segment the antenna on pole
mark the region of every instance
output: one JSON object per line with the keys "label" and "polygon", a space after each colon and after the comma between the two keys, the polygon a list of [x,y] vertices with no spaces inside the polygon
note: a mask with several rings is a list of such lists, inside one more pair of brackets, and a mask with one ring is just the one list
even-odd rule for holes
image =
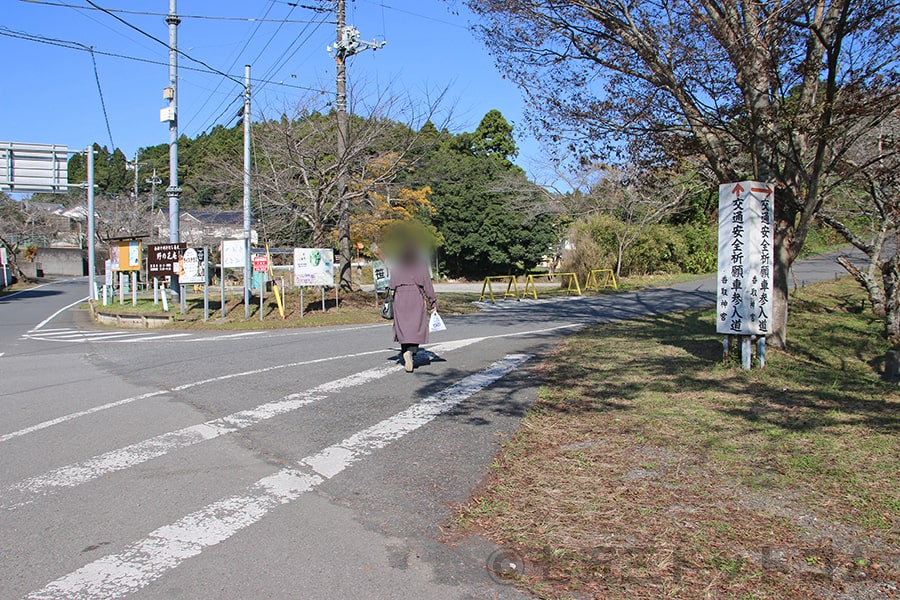
{"label": "antenna on pole", "polygon": [[[180,242],[180,218],[179,201],[182,190],[178,184],[178,101],[177,85],[178,73],[177,28],[180,23],[176,8],[176,0],[169,0],[169,12],[166,19],[169,33],[169,86],[164,91],[164,98],[168,100],[168,107],[161,112],[161,121],[169,123],[169,185],[166,191],[169,203],[169,233],[170,243],[176,244]],[[174,294],[178,295],[180,291],[177,279],[177,275],[173,275],[171,289]]]}
{"label": "antenna on pole", "polygon": [[347,150],[349,146],[349,124],[347,112],[346,73],[346,58],[368,49],[377,50],[385,46],[385,41],[375,41],[369,42],[360,40],[360,31],[354,27],[345,23],[346,7],[346,0],[337,0],[337,22],[336,41],[333,47],[328,45],[326,49],[336,59],[336,106],[337,128],[337,171],[336,182],[340,209],[338,223],[338,229],[340,260],[340,286],[348,290],[353,288],[351,263],[353,258],[350,236],[350,201],[347,192],[349,176],[347,168]]}

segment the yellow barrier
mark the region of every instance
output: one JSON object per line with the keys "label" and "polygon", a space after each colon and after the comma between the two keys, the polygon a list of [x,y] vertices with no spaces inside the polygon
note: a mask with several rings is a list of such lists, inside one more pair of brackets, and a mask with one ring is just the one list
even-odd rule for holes
{"label": "yellow barrier", "polygon": [[[584,289],[587,290],[598,290],[611,287],[617,290],[618,288],[615,275],[612,269],[597,269],[590,272],[586,281]],[[603,282],[601,286],[599,276],[597,275],[604,274]]]}
{"label": "yellow barrier", "polygon": [[519,300],[519,291],[515,275],[502,275],[500,276],[491,276],[485,277],[483,286],[479,301],[483,300],[486,296],[485,291],[487,290],[492,303],[495,303],[495,299],[492,285],[492,281],[507,281],[507,287],[502,299],[505,299],[510,297]]}
{"label": "yellow barrier", "polygon": [[[537,277],[545,277],[549,278],[555,276],[548,273],[535,275],[531,274],[527,276],[523,293],[523,298],[530,295],[536,300],[538,299],[536,290],[535,279]],[[582,295],[582,291],[575,273],[557,273],[556,275],[569,278],[569,283],[567,289],[567,296],[574,290],[580,296]],[[529,293],[529,287],[531,291]]]}

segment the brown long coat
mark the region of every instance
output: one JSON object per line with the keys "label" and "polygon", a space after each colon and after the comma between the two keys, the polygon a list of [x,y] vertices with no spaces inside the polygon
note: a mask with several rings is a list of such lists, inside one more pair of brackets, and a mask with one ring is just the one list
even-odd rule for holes
{"label": "brown long coat", "polygon": [[429,315],[428,308],[436,308],[437,301],[427,265],[423,261],[413,263],[399,263],[391,266],[390,288],[394,293],[394,317],[393,328],[395,341],[404,344],[423,344],[429,341]]}

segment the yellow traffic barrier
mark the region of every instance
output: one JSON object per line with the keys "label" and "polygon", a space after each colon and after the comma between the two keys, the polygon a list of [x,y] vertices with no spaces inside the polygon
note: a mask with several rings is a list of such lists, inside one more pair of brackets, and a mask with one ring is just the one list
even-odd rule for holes
{"label": "yellow traffic barrier", "polygon": [[[527,276],[523,293],[523,298],[530,295],[536,300],[538,299],[537,294],[535,281],[535,277],[548,278],[555,276],[548,273],[535,275],[531,274]],[[556,273],[555,275],[569,278],[569,282],[566,290],[568,295],[574,290],[578,296],[584,295],[578,281],[577,274],[568,272],[564,273]]]}
{"label": "yellow traffic barrier", "polygon": [[514,298],[519,301],[519,291],[515,275],[502,275],[500,276],[491,276],[485,277],[482,290],[479,301],[484,300],[487,291],[492,303],[496,303],[492,284],[493,281],[506,281],[507,285],[506,290],[503,295],[503,301],[507,298]]}
{"label": "yellow traffic barrier", "polygon": [[[618,289],[616,278],[613,269],[597,269],[590,272],[585,283],[585,290],[599,290],[610,287]],[[603,284],[600,283],[600,275],[603,275]]]}

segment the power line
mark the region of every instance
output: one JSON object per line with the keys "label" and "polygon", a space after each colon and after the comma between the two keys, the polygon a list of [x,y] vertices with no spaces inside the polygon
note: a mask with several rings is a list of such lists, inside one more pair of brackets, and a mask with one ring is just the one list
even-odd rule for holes
{"label": "power line", "polygon": [[116,149],[111,130],[110,123],[101,85],[97,63],[93,50],[90,46],[88,49],[92,60],[93,67],[102,109],[111,146],[110,148],[112,152]]}
{"label": "power line", "polygon": [[[97,5],[91,0],[85,0],[88,4],[112,17],[128,27],[169,49],[169,44],[138,27],[106,9]],[[219,70],[200,60],[195,58],[180,50],[174,50],[180,55],[191,61],[201,65],[211,71],[229,79],[241,86],[244,85],[240,80],[226,73]]]}
{"label": "power line", "polygon": [[[152,12],[121,9],[106,9],[98,7],[87,7],[63,3],[50,2],[41,0],[19,0],[22,2],[39,5],[87,10],[97,10],[109,13],[115,13],[146,16],[156,16],[167,17],[167,13]],[[257,18],[249,17],[236,17],[205,15],[191,15],[179,14],[178,17],[182,19],[202,19],[211,20],[234,21],[256,22],[263,23],[312,23],[312,20],[286,19],[282,20],[276,19]],[[284,3],[295,8],[299,6],[293,3]]]}
{"label": "power line", "polygon": [[[87,52],[91,52],[90,47],[77,41],[66,40],[12,30],[0,24],[0,36],[2,36],[59,47],[66,49]],[[168,63],[160,61],[94,49],[93,54],[159,66],[168,66]],[[328,93],[324,89],[293,84],[289,84],[282,81],[276,81],[264,78],[253,78],[252,81],[265,84],[272,84],[294,89],[323,93]],[[187,66],[180,66],[178,69],[207,74],[224,75],[219,71]]]}
{"label": "power line", "polygon": [[382,9],[386,8],[387,9],[424,19],[467,30],[469,30],[470,27],[449,21],[403,9],[384,4],[382,1],[381,5]]}
{"label": "power line", "polygon": [[[238,51],[228,69],[229,70],[233,69],[240,57],[246,50],[252,40],[258,32],[263,22],[257,22],[256,26],[249,37],[245,41],[242,48]],[[187,122],[184,127],[186,131],[190,125],[200,114],[210,101],[212,97],[208,95],[201,106]],[[268,16],[275,4],[270,0],[268,7],[263,15],[263,20]],[[221,87],[222,79],[216,85],[215,89],[216,91]],[[201,130],[205,130],[206,125],[205,123]],[[217,110],[221,107],[220,103],[215,110]]]}
{"label": "power line", "polygon": [[[312,37],[318,30],[321,25],[326,23],[332,23],[323,17],[323,19],[316,23],[314,28],[300,41],[305,31],[310,28],[308,24],[304,27],[295,39],[269,69],[263,75],[264,79],[269,79],[279,72],[300,50]],[[280,85],[289,85],[278,82],[270,81],[263,81],[264,84],[273,83]],[[308,91],[314,91],[322,93],[330,93],[320,89],[315,90],[311,89]],[[291,52],[291,49],[299,40],[300,44]],[[259,93],[264,85],[256,92]]]}

